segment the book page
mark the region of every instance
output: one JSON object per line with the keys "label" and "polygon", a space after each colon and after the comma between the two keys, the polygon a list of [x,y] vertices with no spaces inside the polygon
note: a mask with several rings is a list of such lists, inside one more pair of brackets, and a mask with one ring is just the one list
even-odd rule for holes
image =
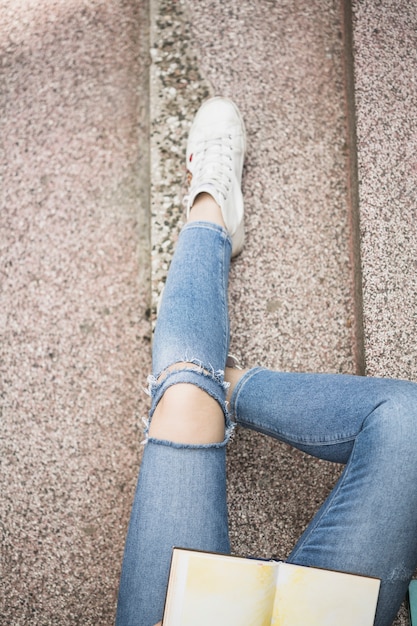
{"label": "book page", "polygon": [[276,626],[350,626],[373,626],[380,583],[378,579],[364,577],[321,569],[306,567],[280,562],[278,568],[277,588],[271,625]]}
{"label": "book page", "polygon": [[209,553],[174,549],[173,564],[168,590],[166,607],[162,626],[270,626],[275,592],[276,563],[269,561],[262,561]]}

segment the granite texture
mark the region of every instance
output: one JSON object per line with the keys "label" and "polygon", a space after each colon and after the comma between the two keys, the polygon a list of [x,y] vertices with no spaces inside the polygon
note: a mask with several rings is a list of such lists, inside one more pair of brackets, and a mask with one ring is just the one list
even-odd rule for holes
{"label": "granite texture", "polygon": [[149,307],[150,276],[148,222],[148,53],[146,4],[125,0],[70,2],[56,0],[18,3],[11,0],[2,3],[0,26],[0,169],[1,175],[0,218],[0,495],[0,621],[2,626],[109,625],[113,623],[121,558],[140,456],[140,416],[147,411],[141,387],[150,359]]}
{"label": "granite texture", "polygon": [[[345,93],[342,36],[342,15],[336,2],[319,2],[241,3],[237,0],[224,5],[221,1],[193,3],[185,0],[187,18],[191,24],[192,40],[203,73],[213,86],[214,93],[233,97],[241,109],[247,126],[248,148],[244,177],[247,240],[243,253],[233,264],[230,285],[232,350],[248,365],[258,364],[285,370],[355,372],[353,337],[354,313],[347,188]],[[309,458],[285,445],[246,431],[239,431],[229,453],[229,494],[231,533],[234,550],[239,553],[284,558],[331,488],[338,474],[337,466]],[[212,22],[221,26],[214,37],[209,35]]]}
{"label": "granite texture", "polygon": [[[341,23],[338,5],[329,2],[325,12],[310,3],[295,11],[292,3],[242,4],[230,2],[226,11],[222,2],[198,3],[163,0],[154,4],[153,59],[151,89],[155,96],[152,101],[152,176],[165,187],[152,201],[153,223],[163,234],[159,237],[152,231],[153,248],[155,253],[153,275],[160,274],[153,287],[156,299],[168,262],[159,258],[162,248],[171,252],[172,227],[176,233],[183,220],[181,200],[185,170],[184,155],[187,132],[194,113],[207,93],[232,96],[241,108],[247,124],[249,144],[244,183],[247,208],[247,246],[235,265],[242,277],[241,283],[232,279],[231,302],[234,325],[239,324],[238,338],[232,347],[239,353],[239,344],[246,344],[246,359],[266,361],[258,342],[259,335],[264,336],[264,345],[274,346],[269,364],[276,367],[315,370],[353,371],[352,327],[354,323],[346,191],[346,141]],[[216,37],[208,37],[212,23],[221,24]],[[251,50],[251,55],[238,54],[240,49]],[[269,27],[271,18],[277,26],[272,33]],[[257,283],[256,293],[245,286]]]}
{"label": "granite texture", "polygon": [[416,82],[417,52],[417,4],[413,2],[398,3],[391,0],[382,0],[376,3],[369,1],[357,1],[353,3],[353,34],[355,66],[360,214],[363,279],[366,368],[369,374],[398,377],[417,380],[417,263],[416,257],[417,227],[416,191],[417,185],[417,86]]}
{"label": "granite texture", "polygon": [[[185,175],[184,156],[188,128],[200,102],[208,95],[227,95],[237,102],[245,118],[249,142],[243,184],[246,201],[246,246],[241,256],[232,263],[230,294],[232,349],[246,365],[261,364],[278,369],[364,373],[361,266],[359,246],[357,172],[351,47],[350,6],[337,2],[237,2],[174,0],[154,0],[151,20],[152,40],[151,103],[153,302],[155,308],[184,215],[181,205]],[[313,459],[265,437],[239,430],[229,448],[228,485],[232,545],[235,553],[284,558],[303,529],[331,489],[340,471],[336,466]],[[404,608],[395,624],[407,624]],[[368,108],[366,113],[371,119],[374,113]]]}
{"label": "granite texture", "polygon": [[[231,96],[240,106],[246,122],[249,146],[244,175],[247,241],[244,251],[233,264],[231,273],[230,306],[232,329],[232,349],[247,365],[260,363],[271,367],[292,370],[355,372],[353,341],[354,312],[349,237],[349,205],[347,201],[346,130],[341,12],[336,4],[328,1],[325,12],[308,2],[297,12],[292,3],[228,3],[227,12],[222,2],[153,1],[152,22],[151,112],[153,297],[156,303],[165,278],[175,240],[185,217],[180,198],[184,192],[186,139],[190,123],[200,103],[209,93]],[[338,476],[339,468],[307,457],[281,444],[252,433],[238,432],[229,453],[229,492],[233,548],[237,553],[284,557]],[[216,37],[207,36],[213,23],[218,25]],[[251,50],[249,55],[238,54],[242,50]],[[277,27],[270,31],[271,19]]]}
{"label": "granite texture", "polygon": [[184,221],[183,197],[186,191],[185,147],[192,118],[201,101],[211,95],[210,85],[205,81],[190,43],[190,34],[189,23],[185,20],[180,7],[170,0],[163,0],[159,2],[151,1],[151,29],[150,48],[152,62],[150,69],[150,120],[151,124],[150,143],[151,176],[150,183],[152,283],[152,319],[154,323],[160,294],[163,288],[176,241]]}
{"label": "granite texture", "polygon": [[[249,143],[244,175],[247,242],[242,255],[232,263],[230,297],[233,351],[248,365],[261,364],[291,371],[363,372],[362,299],[358,268],[363,267],[364,341],[367,372],[416,379],[415,189],[415,122],[416,10],[412,3],[357,1],[352,4],[356,92],[352,94],[347,1],[325,0],[231,2],[178,0],[96,0],[24,2],[3,1],[0,25],[0,334],[0,416],[1,624],[17,626],[112,625],[124,541],[140,457],[141,419],[148,407],[142,389],[150,368],[151,325],[179,231],[184,221],[185,143],[193,115],[207,95],[221,94],[235,98],[246,120]],[[340,467],[316,460],[265,437],[239,430],[230,446],[228,464],[231,534],[235,553],[284,558],[337,479]],[[358,156],[354,155],[353,94],[356,100]],[[355,240],[359,199],[362,264]],[[404,607],[395,626],[408,624]],[[359,175],[359,197],[356,193],[354,169]],[[148,32],[148,8],[151,13],[151,41]]]}
{"label": "granite texture", "polygon": [[[416,193],[417,181],[417,111],[416,88],[417,46],[417,4],[409,2],[399,4],[391,0],[383,0],[376,2],[355,0],[352,4],[352,27],[356,120],[359,209],[360,215],[362,277],[363,285],[364,358],[367,374],[402,378],[417,381],[417,263],[416,258],[417,224]],[[408,625],[407,611],[404,605],[395,624],[403,626]]]}
{"label": "granite texture", "polygon": [[[330,3],[325,17],[306,3],[298,15],[290,2],[280,6],[229,2],[226,15],[223,2],[198,3],[165,1],[153,2],[151,92],[153,201],[152,206],[153,291],[155,303],[165,277],[172,249],[184,218],[180,200],[184,187],[186,137],[193,115],[206,94],[222,94],[235,98],[246,120],[249,143],[244,182],[247,211],[247,246],[232,267],[230,297],[232,328],[232,348],[247,364],[260,362],[276,368],[345,371],[353,371],[351,275],[348,241],[348,224],[346,196],[346,138],[343,102],[344,94],[339,14]],[[286,446],[257,435],[239,432],[229,450],[229,494],[233,548],[237,553],[284,557],[335,480],[339,468],[312,460]],[[207,36],[213,23],[217,24],[216,37]],[[270,32],[271,9],[277,29]],[[241,49],[250,50],[250,55],[237,54]]]}

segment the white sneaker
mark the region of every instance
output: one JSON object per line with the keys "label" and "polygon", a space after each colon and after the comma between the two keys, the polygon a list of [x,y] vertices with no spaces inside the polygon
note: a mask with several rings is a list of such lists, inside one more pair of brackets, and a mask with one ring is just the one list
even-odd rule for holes
{"label": "white sneaker", "polygon": [[216,97],[208,100],[202,105],[196,115],[190,131],[187,147],[187,168],[191,176],[191,185],[187,201],[187,218],[197,195],[204,192],[210,194],[221,208],[223,218],[232,240],[232,256],[236,255],[242,250],[244,241],[244,209],[241,185],[246,139],[244,123],[240,113],[235,104],[227,98]]}

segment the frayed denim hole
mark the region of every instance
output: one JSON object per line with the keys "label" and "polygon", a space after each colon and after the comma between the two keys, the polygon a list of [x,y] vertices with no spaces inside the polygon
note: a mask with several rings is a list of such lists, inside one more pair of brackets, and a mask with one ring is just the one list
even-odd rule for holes
{"label": "frayed denim hole", "polygon": [[181,443],[171,441],[162,439],[157,439],[152,437],[148,437],[143,443],[146,444],[151,443],[154,445],[160,445],[180,449],[200,450],[203,449],[217,449],[224,448],[228,444],[230,437],[226,437],[220,442],[203,444]]}
{"label": "frayed denim hole", "polygon": [[218,402],[224,414],[226,427],[229,427],[230,419],[226,404],[226,392],[229,385],[224,379],[224,371],[203,367],[200,361],[194,359],[193,363],[189,361],[190,367],[172,367],[164,370],[159,376],[151,375],[148,376],[148,387],[145,391],[152,398],[151,408],[149,412],[149,417],[144,434],[148,431],[150,422],[157,405],[167,389],[171,386],[182,383],[193,384],[207,393]]}
{"label": "frayed denim hole", "polygon": [[226,419],[227,414],[226,401],[225,397],[228,383],[223,380],[219,380],[217,375],[212,375],[203,370],[187,367],[173,370],[168,373],[163,380],[152,385],[151,395],[152,399],[152,404],[149,413],[151,419],[157,405],[167,389],[172,386],[183,383],[194,385],[205,392],[211,397],[218,402]]}
{"label": "frayed denim hole", "polygon": [[235,430],[237,424],[231,419],[231,415],[227,408],[227,402],[225,402],[225,435],[223,441],[214,443],[200,444],[185,444],[162,439],[158,439],[153,437],[149,437],[148,433],[151,419],[142,418],[142,420],[146,425],[145,437],[142,443],[143,446],[151,442],[157,445],[163,445],[179,449],[199,449],[222,448],[224,447],[232,440]]}
{"label": "frayed denim hole", "polygon": [[226,407],[225,428],[225,442],[228,443],[232,438],[234,434],[236,426],[236,422],[231,419],[231,415],[227,409]]}
{"label": "frayed denim hole", "polygon": [[[229,383],[224,382],[224,370],[222,369],[215,370],[211,364],[206,365],[201,360],[194,357],[190,357],[186,354],[184,357],[169,365],[155,375],[153,373],[147,377],[148,387],[146,393],[152,397],[154,396],[153,391],[172,373],[189,370],[198,372],[211,377],[220,384],[226,386],[223,388],[228,389]],[[179,365],[183,363],[188,365]]]}

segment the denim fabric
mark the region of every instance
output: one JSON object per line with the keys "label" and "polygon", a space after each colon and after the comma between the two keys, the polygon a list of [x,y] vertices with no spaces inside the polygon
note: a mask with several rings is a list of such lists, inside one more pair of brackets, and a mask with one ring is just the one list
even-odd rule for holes
{"label": "denim fabric", "polygon": [[[227,304],[227,290],[231,251],[231,241],[226,231],[215,224],[204,222],[191,222],[181,231],[164,290],[153,341],[153,372],[149,380],[152,401],[150,413],[151,418],[159,400],[170,385],[184,382],[197,385],[217,400],[225,416],[225,440],[219,444],[185,445],[149,438],[145,448],[127,536],[119,592],[116,622],[117,626],[154,626],[162,616],[172,548],[178,546],[221,552],[229,552],[225,470],[226,447],[232,428],[226,405],[226,386],[224,382],[224,371],[229,343],[229,322]],[[181,362],[191,363],[184,369],[175,368],[167,372],[167,368]]]}
{"label": "denim fabric", "polygon": [[[317,457],[346,464],[343,474],[291,553],[290,562],[374,576],[383,579],[375,626],[389,626],[396,614],[417,561],[417,385],[409,382],[341,375],[282,373],[254,367],[241,378],[231,398],[230,410],[239,425],[273,436]],[[227,311],[227,283],[231,246],[227,232],[214,224],[194,221],[182,230],[170,270],[158,319],[153,348],[153,372],[150,382],[152,398],[150,417],[164,392],[172,383],[189,382],[205,390],[222,405],[226,423],[226,439],[219,444],[185,445],[150,438],[146,444],[126,542],[117,609],[117,626],[154,626],[162,616],[172,546],[180,546],[222,552],[229,552],[226,494],[225,445],[230,431],[229,414],[226,408],[223,374],[229,341],[229,325]],[[195,363],[195,368],[166,372],[167,368],[179,362]]]}
{"label": "denim fabric", "polygon": [[120,585],[116,624],[120,626],[154,626],[162,617],[171,553],[175,546],[229,553],[228,527],[225,472],[225,446],[182,446],[150,439],[145,447],[126,543]]}
{"label": "denim fabric", "polygon": [[[149,380],[152,400],[150,417],[168,386],[181,382],[196,384],[219,402],[225,415],[227,427],[227,439],[230,435],[231,427],[225,403],[226,387],[224,380],[224,371],[229,344],[229,321],[227,301],[228,278],[232,246],[229,236],[223,228],[213,223],[205,222],[191,222],[182,229],[168,275],[159,312],[153,343],[153,373]],[[165,371],[172,366],[179,362],[194,364],[195,369]]]}
{"label": "denim fabric", "polygon": [[240,425],[272,436],[314,456],[346,465],[340,479],[295,546],[289,558],[290,562],[378,577],[382,580],[375,626],[389,626],[397,612],[417,563],[417,385],[412,382],[332,374],[309,374],[273,372],[260,368],[253,368],[238,382],[231,399],[231,410]]}

